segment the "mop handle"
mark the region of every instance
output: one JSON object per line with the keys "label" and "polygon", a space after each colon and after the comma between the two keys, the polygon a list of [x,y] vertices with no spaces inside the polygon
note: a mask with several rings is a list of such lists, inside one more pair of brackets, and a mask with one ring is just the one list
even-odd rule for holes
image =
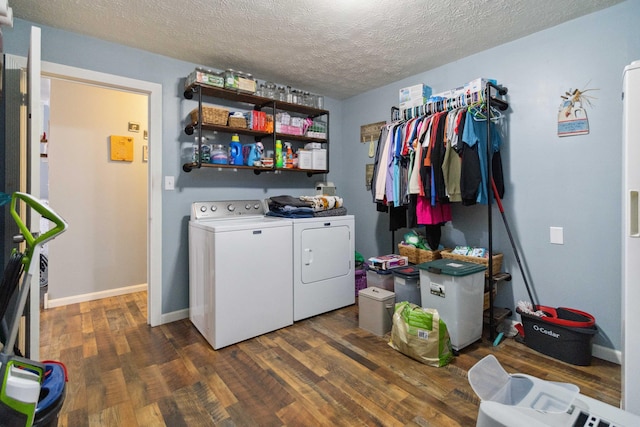
{"label": "mop handle", "polygon": [[537,305],[534,300],[526,276],[525,272],[520,259],[519,254],[508,223],[501,200],[499,196],[497,188],[493,177],[491,177],[491,182],[493,190],[494,195],[497,203],[505,226],[512,248],[513,252],[524,282],[526,290],[533,305],[534,309],[537,309]]}
{"label": "mop handle", "polygon": [[493,178],[491,178],[491,182],[495,198],[500,212],[503,213],[504,213],[503,205],[502,205],[500,197],[499,197],[497,188],[495,182]]}

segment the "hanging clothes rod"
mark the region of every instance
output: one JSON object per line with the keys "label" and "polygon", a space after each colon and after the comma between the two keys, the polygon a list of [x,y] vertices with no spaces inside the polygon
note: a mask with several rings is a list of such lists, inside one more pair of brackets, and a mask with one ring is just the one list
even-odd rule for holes
{"label": "hanging clothes rod", "polygon": [[[501,111],[506,111],[509,107],[508,102],[493,95],[485,96],[492,91],[485,89],[482,91],[465,94],[450,98],[446,98],[427,102],[425,104],[408,109],[401,110],[397,107],[391,107],[391,116],[393,121],[405,120],[424,115],[430,115],[435,113],[454,109],[483,102],[488,103],[489,101],[491,105]],[[497,92],[501,96],[506,94],[506,89],[501,86],[491,83],[490,87],[493,87]]]}

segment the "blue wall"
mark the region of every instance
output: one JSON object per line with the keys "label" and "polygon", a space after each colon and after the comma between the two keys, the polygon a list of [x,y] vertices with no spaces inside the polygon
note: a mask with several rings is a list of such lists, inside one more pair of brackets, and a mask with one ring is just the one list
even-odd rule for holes
{"label": "blue wall", "polygon": [[[574,307],[595,314],[600,330],[593,343],[617,349],[621,346],[620,314],[621,300],[621,91],[622,71],[625,65],[640,58],[640,2],[630,1],[368,92],[343,101],[343,139],[356,173],[351,179],[341,180],[342,189],[356,216],[356,249],[366,256],[390,252],[392,245],[387,214],[377,213],[363,182],[365,164],[371,162],[367,155],[367,144],[358,143],[360,125],[389,119],[390,107],[398,104],[398,89],[420,83],[430,85],[435,93],[457,87],[478,77],[494,78],[509,89],[507,97],[511,107],[503,124],[505,144],[502,151],[506,188],[504,208],[520,254],[529,273],[538,303],[545,305]],[[447,246],[463,244],[487,245],[487,206],[466,207],[454,204],[452,222],[443,228],[443,243]],[[557,116],[562,94],[571,89],[594,88],[592,106],[586,106],[590,127],[589,135],[558,138],[557,133]],[[504,267],[513,274],[513,282],[500,286],[497,305],[514,308],[519,300],[529,300],[498,209],[494,207],[493,222],[494,249],[505,254]],[[564,228],[564,245],[550,244],[549,229],[552,225]],[[396,232],[396,245],[406,230]]]}
{"label": "blue wall", "polygon": [[[163,314],[188,308],[188,237],[187,228],[191,203],[198,200],[257,199],[283,194],[299,195],[314,194],[315,183],[326,179],[324,175],[309,177],[302,173],[262,174],[257,176],[248,170],[234,172],[227,170],[221,172],[211,169],[198,170],[187,173],[182,171],[181,145],[191,143],[194,138],[185,134],[183,129],[190,111],[197,105],[195,101],[185,100],[183,96],[184,79],[198,65],[212,66],[212,64],[194,64],[44,26],[37,25],[42,28],[42,60],[50,62],[162,84],[163,90],[162,176],[169,175],[176,177],[176,191],[163,191],[163,227],[162,286]],[[4,43],[4,53],[23,56],[27,56],[31,23],[16,18],[13,28],[3,29]],[[325,108],[331,111],[330,141],[340,141],[339,134],[341,127],[340,106],[337,101],[325,97]],[[330,167],[335,170],[340,166],[341,146],[333,143],[330,155]]]}
{"label": "blue wall", "polygon": [[[387,216],[376,212],[369,193],[365,189],[365,164],[371,162],[367,155],[368,145],[359,143],[360,125],[389,119],[390,106],[397,105],[398,89],[421,82],[429,85],[437,92],[453,88],[478,77],[491,77],[508,87],[511,108],[504,123],[505,143],[502,152],[506,183],[505,210],[540,303],[553,306],[570,306],[594,313],[601,331],[594,343],[617,349],[621,346],[620,330],[621,166],[621,79],[623,66],[640,57],[640,30],[635,22],[640,15],[640,2],[630,1],[343,101],[325,100],[331,114],[331,172],[327,178],[335,183],[350,213],[356,214],[356,249],[366,257],[389,252],[403,233],[396,233],[396,242],[391,242]],[[180,145],[192,140],[183,133],[184,119],[195,104],[182,98],[183,78],[197,65],[47,27],[42,27],[42,60],[163,84],[163,175],[176,175],[176,191],[163,192],[163,314],[188,307],[187,225],[190,205],[194,200],[236,198],[262,198],[278,194],[307,195],[322,176],[308,178],[303,174],[259,175],[244,170],[236,173],[204,170],[187,173],[181,171]],[[595,88],[593,106],[587,108],[591,131],[589,135],[560,138],[556,136],[557,113],[561,95],[571,88]],[[487,244],[486,208],[454,206],[454,220],[444,228],[443,241],[447,244]],[[518,299],[528,300],[497,208],[494,212],[494,247],[505,254],[504,268],[513,273],[514,281],[500,287],[497,304],[513,308]],[[5,53],[27,56],[30,23],[16,19],[12,29],[3,29]],[[564,227],[565,245],[549,244],[549,226]]]}

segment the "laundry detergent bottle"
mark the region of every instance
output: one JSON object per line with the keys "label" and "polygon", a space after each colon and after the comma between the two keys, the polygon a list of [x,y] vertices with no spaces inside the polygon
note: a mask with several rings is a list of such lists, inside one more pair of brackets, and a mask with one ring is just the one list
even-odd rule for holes
{"label": "laundry detergent bottle", "polygon": [[282,145],[282,141],[280,140],[276,140],[275,149],[275,167],[278,168],[282,168],[284,165],[283,160]]}
{"label": "laundry detergent bottle", "polygon": [[240,142],[239,135],[237,134],[233,134],[231,142],[229,148],[229,164],[238,165],[243,165],[243,159],[242,146]]}

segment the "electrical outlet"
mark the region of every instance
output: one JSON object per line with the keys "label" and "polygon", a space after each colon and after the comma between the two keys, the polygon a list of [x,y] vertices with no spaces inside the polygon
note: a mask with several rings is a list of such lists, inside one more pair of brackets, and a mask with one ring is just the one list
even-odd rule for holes
{"label": "electrical outlet", "polygon": [[174,190],[175,188],[175,183],[174,176],[165,176],[165,190]]}

